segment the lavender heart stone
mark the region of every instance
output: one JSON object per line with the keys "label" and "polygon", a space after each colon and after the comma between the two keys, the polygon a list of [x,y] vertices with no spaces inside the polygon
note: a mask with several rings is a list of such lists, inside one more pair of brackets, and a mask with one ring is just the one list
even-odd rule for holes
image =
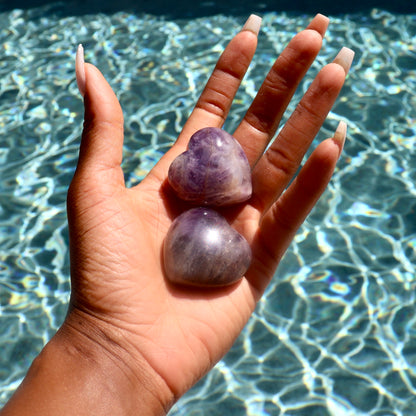
{"label": "lavender heart stone", "polygon": [[243,149],[233,136],[219,128],[208,127],[197,131],[190,139],[187,151],[178,156],[172,163],[169,169],[168,178],[170,184],[181,199],[200,205],[217,206],[231,205],[248,200],[252,194],[251,171],[249,163]]}
{"label": "lavender heart stone", "polygon": [[244,237],[231,227],[219,213],[209,208],[201,207],[186,211],[174,220],[165,239],[163,251],[164,267],[167,278],[174,283],[198,286],[222,286],[231,284],[239,280],[247,270],[251,261],[251,249]]}

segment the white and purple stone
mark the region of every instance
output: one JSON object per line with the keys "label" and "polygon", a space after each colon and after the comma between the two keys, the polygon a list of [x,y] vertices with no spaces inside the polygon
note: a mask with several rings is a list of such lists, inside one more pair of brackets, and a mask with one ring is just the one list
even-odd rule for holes
{"label": "white and purple stone", "polygon": [[165,272],[168,279],[173,283],[197,286],[223,286],[231,284],[239,280],[245,273],[250,265],[252,256],[250,246],[243,236],[233,229],[221,215],[212,209],[204,207],[198,207],[186,211],[174,220],[168,232],[164,243],[163,256]]}
{"label": "white and purple stone", "polygon": [[213,206],[222,206],[236,204],[248,200],[252,194],[251,171],[247,158],[241,146],[233,136],[220,128],[208,127],[197,131],[190,139],[187,151],[178,156],[171,164],[168,174],[168,180],[170,184],[180,198],[198,205]]}

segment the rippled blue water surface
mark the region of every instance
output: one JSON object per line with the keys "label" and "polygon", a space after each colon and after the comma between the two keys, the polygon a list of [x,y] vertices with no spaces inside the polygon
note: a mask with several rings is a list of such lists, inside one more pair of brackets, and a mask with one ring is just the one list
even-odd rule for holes
{"label": "rippled blue water surface", "polygon": [[[246,328],[226,357],[171,410],[171,416],[237,415],[335,416],[369,416],[416,415],[416,311],[415,307],[416,209],[416,15],[395,15],[377,8],[370,12],[333,16],[321,53],[298,92],[291,109],[316,73],[344,44],[356,50],[356,59],[342,93],[316,141],[330,136],[341,119],[348,122],[349,132],[344,154],[328,190],[298,234],[282,262],[273,281]],[[33,359],[64,319],[69,291],[68,243],[65,206],[66,191],[75,167],[84,110],[76,86],[74,68],[76,44],[84,43],[86,59],[99,67],[117,93],[124,109],[126,134],[124,165],[128,185],[139,182],[176,138],[225,44],[239,29],[247,16],[214,16],[179,20],[142,14],[117,13],[59,16],[46,7],[2,12],[0,18],[0,274],[0,402],[4,403],[19,383]],[[270,65],[295,32],[306,26],[312,15],[265,12],[257,54],[238,95],[225,129],[232,131],[247,109]]]}

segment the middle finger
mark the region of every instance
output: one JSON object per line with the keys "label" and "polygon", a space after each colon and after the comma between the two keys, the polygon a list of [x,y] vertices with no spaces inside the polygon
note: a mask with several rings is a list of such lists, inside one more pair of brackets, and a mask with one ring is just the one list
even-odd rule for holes
{"label": "middle finger", "polygon": [[242,121],[233,134],[243,147],[251,166],[255,164],[264,151],[276,131],[283,114],[297,87],[320,50],[323,37],[329,23],[329,19],[319,13],[303,31],[299,33],[292,39],[276,61],[271,69]]}

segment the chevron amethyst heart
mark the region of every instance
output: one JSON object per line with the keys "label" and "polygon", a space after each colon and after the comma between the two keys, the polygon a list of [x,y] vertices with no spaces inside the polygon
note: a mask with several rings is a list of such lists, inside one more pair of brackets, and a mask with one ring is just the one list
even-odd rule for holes
{"label": "chevron amethyst heart", "polygon": [[173,283],[197,286],[222,286],[231,284],[239,280],[246,273],[251,261],[251,249],[245,238],[230,226],[223,216],[210,208],[198,207],[186,211],[174,220],[165,239],[163,253],[164,267],[167,278]]}
{"label": "chevron amethyst heart", "polygon": [[168,180],[170,184],[180,198],[198,205],[213,206],[222,206],[236,204],[248,200],[252,194],[251,171],[247,158],[241,146],[233,136],[219,128],[208,127],[197,131],[190,139],[187,151],[179,155],[171,164],[168,174]]}

